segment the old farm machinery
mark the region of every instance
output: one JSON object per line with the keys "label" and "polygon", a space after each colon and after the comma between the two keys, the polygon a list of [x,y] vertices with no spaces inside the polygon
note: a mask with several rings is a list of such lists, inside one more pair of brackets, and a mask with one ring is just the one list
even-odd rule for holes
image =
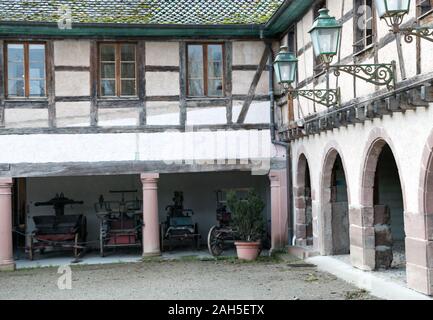
{"label": "old farm machinery", "polygon": [[174,241],[178,242],[191,241],[194,248],[198,249],[200,245],[200,241],[201,237],[198,231],[198,224],[193,221],[192,217],[194,213],[192,209],[185,209],[183,203],[183,193],[179,191],[174,191],[173,204],[166,207],[167,218],[165,222],[161,224],[161,248],[163,248],[164,240],[168,242],[169,251],[172,247]]}
{"label": "old farm machinery", "polygon": [[[121,190],[119,191],[109,191],[113,194],[120,194],[122,199],[115,201],[106,201],[102,195],[99,197],[99,201],[95,204],[95,208],[97,216],[100,220],[100,255],[104,258],[107,248],[134,247],[142,247],[142,228],[143,224],[142,215],[142,202],[136,198],[137,190]],[[125,194],[130,194],[134,194],[134,200],[125,200]]]}
{"label": "old farm machinery", "polygon": [[208,234],[208,248],[211,255],[216,256],[221,255],[225,248],[229,244],[234,244],[236,236],[236,231],[230,226],[231,218],[231,214],[227,207],[226,201],[223,198],[224,193],[220,189],[214,193],[216,193],[216,201],[217,205],[216,212],[216,217],[218,224],[211,227]]}
{"label": "old farm machinery", "polygon": [[83,202],[66,198],[62,192],[50,200],[45,202],[36,202],[34,206],[52,206],[55,212],[54,216],[50,215],[34,216],[33,218],[35,226],[35,230],[30,235],[28,247],[28,255],[30,260],[34,260],[34,254],[37,250],[42,254],[48,248],[60,248],[69,250],[73,250],[74,257],[77,258],[84,252],[87,233],[86,224],[86,217],[81,214],[65,215],[64,210],[66,205],[83,204]]}

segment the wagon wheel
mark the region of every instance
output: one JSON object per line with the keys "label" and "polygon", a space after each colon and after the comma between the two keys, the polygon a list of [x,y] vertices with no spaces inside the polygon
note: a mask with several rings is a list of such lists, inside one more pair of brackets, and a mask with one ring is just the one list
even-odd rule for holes
{"label": "wagon wheel", "polygon": [[210,230],[208,234],[208,247],[209,251],[212,256],[219,256],[223,252],[224,246],[224,241],[219,231],[219,227],[217,226],[213,226]]}
{"label": "wagon wheel", "polygon": [[34,259],[33,238],[30,234],[29,248],[28,251],[28,259],[32,261]]}
{"label": "wagon wheel", "polygon": [[104,242],[105,238],[104,240],[103,224],[101,222],[100,229],[100,256],[103,257],[105,256],[104,251]]}
{"label": "wagon wheel", "polygon": [[74,243],[74,255],[75,259],[78,259],[79,257],[79,252],[80,254],[78,246],[79,238],[79,233],[77,233],[75,234]]}

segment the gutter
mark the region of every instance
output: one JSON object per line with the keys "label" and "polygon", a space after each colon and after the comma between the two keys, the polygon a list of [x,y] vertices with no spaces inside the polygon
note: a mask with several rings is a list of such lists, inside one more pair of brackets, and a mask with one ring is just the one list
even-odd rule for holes
{"label": "gutter", "polygon": [[293,195],[293,181],[292,158],[292,152],[291,143],[287,143],[280,141],[276,138],[275,108],[274,83],[274,73],[272,64],[273,60],[274,52],[273,54],[272,46],[270,42],[266,42],[266,45],[270,53],[269,64],[268,79],[269,85],[270,107],[270,122],[271,140],[272,144],[281,146],[286,148],[287,170],[287,191],[289,196],[288,199],[288,242],[289,246],[292,245],[292,240],[294,236],[293,228],[294,224]]}

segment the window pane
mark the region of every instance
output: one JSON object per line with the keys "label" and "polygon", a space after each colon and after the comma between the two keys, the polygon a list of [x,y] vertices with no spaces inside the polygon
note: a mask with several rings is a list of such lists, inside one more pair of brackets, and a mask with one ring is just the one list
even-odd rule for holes
{"label": "window pane", "polygon": [[30,82],[29,80],[30,92],[30,96],[44,96],[45,94],[45,81],[43,80],[31,80]]}
{"label": "window pane", "polygon": [[8,61],[10,62],[14,61],[15,62],[23,62],[24,60],[24,45],[22,44],[8,44]]}
{"label": "window pane", "polygon": [[222,78],[222,62],[208,62],[208,77],[211,78]]}
{"label": "window pane", "polygon": [[102,63],[101,66],[101,78],[115,78],[115,63]]}
{"label": "window pane", "polygon": [[42,44],[30,44],[29,47],[29,61],[32,62],[44,62],[45,60],[45,46]]}
{"label": "window pane", "polygon": [[189,95],[192,96],[203,96],[204,94],[204,89],[203,80],[201,79],[190,79],[189,82]]}
{"label": "window pane", "polygon": [[24,81],[22,80],[9,80],[8,83],[8,95],[13,96],[24,96]]}
{"label": "window pane", "polygon": [[208,61],[222,61],[222,46],[220,45],[208,45]]}
{"label": "window pane", "polygon": [[8,67],[8,77],[9,79],[14,78],[23,78],[24,76],[24,68],[23,63],[21,63],[9,62]]}
{"label": "window pane", "polygon": [[129,44],[127,45],[122,45],[121,48],[121,61],[135,61],[135,45]]}
{"label": "window pane", "polygon": [[209,80],[208,83],[208,95],[211,96],[221,96],[223,95],[222,86],[222,80]]}
{"label": "window pane", "polygon": [[31,62],[29,66],[29,73],[30,79],[44,79],[45,77],[45,64],[42,62]]}
{"label": "window pane", "polygon": [[135,78],[135,63],[122,63],[121,66],[121,78]]}
{"label": "window pane", "polygon": [[115,61],[115,46],[113,45],[104,45],[100,47],[101,55],[101,61]]}
{"label": "window pane", "polygon": [[115,80],[102,80],[101,83],[101,95],[104,96],[115,96]]}
{"label": "window pane", "polygon": [[188,48],[188,69],[189,77],[192,78],[203,78],[203,49],[201,45],[189,45]]}
{"label": "window pane", "polygon": [[135,80],[122,80],[121,83],[121,95],[126,96],[131,96],[135,95]]}

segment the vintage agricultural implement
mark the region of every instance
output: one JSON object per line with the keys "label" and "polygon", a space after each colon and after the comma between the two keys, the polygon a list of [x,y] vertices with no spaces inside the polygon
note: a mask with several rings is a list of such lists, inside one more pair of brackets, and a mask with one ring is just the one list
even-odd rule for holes
{"label": "vintage agricultural implement", "polygon": [[39,251],[40,254],[43,254],[47,248],[59,248],[67,250],[72,250],[76,259],[84,252],[87,233],[86,222],[86,217],[81,214],[69,215],[64,215],[64,209],[66,205],[83,204],[83,202],[66,198],[63,193],[56,195],[54,198],[46,202],[36,202],[34,206],[53,206],[55,212],[54,216],[50,215],[36,216],[33,217],[35,226],[35,230],[31,233],[27,250],[29,259],[33,261],[35,251]]}
{"label": "vintage agricultural implement", "polygon": [[120,191],[110,191],[110,193],[121,193],[121,201],[105,201],[102,194],[99,199],[99,202],[95,204],[95,208],[97,216],[100,220],[100,255],[104,258],[107,248],[134,247],[142,247],[142,228],[143,224],[142,215],[142,202],[136,198],[133,200],[125,200],[125,193],[132,193],[136,194],[137,190],[122,190]]}
{"label": "vintage agricultural implement", "polygon": [[193,210],[189,209],[184,209],[183,202],[183,192],[175,191],[173,200],[173,204],[166,207],[167,218],[165,222],[161,224],[161,248],[164,248],[164,241],[168,242],[169,251],[171,250],[174,242],[178,242],[191,241],[194,248],[199,249],[201,236],[198,230],[198,224],[193,221],[192,217],[194,214]]}
{"label": "vintage agricultural implement", "polygon": [[217,201],[216,217],[218,224],[211,227],[211,228],[208,234],[208,248],[211,255],[216,256],[221,255],[224,250],[229,243],[233,245],[236,238],[236,231],[230,226],[231,218],[231,214],[228,209],[226,203],[223,199],[223,192],[219,189],[216,193],[216,203]]}

